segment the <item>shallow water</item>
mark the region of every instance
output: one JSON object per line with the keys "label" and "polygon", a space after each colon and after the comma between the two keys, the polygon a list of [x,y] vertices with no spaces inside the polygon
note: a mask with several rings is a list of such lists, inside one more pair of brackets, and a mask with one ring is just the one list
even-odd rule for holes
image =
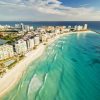
{"label": "shallow water", "polygon": [[22,78],[18,84],[18,85],[2,98],[4,100],[100,100],[100,35],[95,33],[87,33],[85,34],[73,34],[66,36],[62,37],[54,42],[54,43],[48,46],[45,53],[37,60],[31,64],[30,65],[26,72],[24,73]]}

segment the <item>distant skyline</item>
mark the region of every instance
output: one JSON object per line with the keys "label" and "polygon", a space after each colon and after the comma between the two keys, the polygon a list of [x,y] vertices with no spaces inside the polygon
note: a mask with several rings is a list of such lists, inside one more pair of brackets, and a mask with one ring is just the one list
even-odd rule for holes
{"label": "distant skyline", "polygon": [[100,0],[0,0],[0,21],[100,21]]}

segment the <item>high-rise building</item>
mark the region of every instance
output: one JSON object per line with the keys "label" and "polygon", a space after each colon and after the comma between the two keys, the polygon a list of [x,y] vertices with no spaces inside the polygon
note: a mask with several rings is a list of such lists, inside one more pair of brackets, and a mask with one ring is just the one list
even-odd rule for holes
{"label": "high-rise building", "polygon": [[27,49],[30,50],[32,50],[34,48],[35,44],[34,38],[31,38],[26,41],[27,45]]}
{"label": "high-rise building", "polygon": [[30,26],[29,25],[25,25],[25,27],[24,25],[25,31],[30,31]]}
{"label": "high-rise building", "polygon": [[23,31],[25,28],[23,23],[21,23],[21,30]]}
{"label": "high-rise building", "polygon": [[75,25],[74,28],[74,30],[77,30],[77,27],[79,26]]}
{"label": "high-rise building", "polygon": [[34,42],[36,46],[40,44],[40,40],[39,36],[35,36],[34,38]]}
{"label": "high-rise building", "polygon": [[18,40],[14,45],[15,45],[15,50],[17,54],[23,54],[27,52],[27,48],[26,41],[25,41],[21,39],[22,40]]}
{"label": "high-rise building", "polygon": [[21,28],[21,25],[19,24],[15,24],[15,28]]}
{"label": "high-rise building", "polygon": [[47,34],[43,34],[42,37],[42,42],[47,42],[48,40],[48,35]]}
{"label": "high-rise building", "polygon": [[83,26],[79,25],[78,27],[77,25],[77,29],[78,31],[83,30]]}
{"label": "high-rise building", "polygon": [[33,30],[35,28],[32,26],[30,26],[30,30]]}
{"label": "high-rise building", "polygon": [[84,26],[84,30],[87,30],[88,26],[86,23]]}
{"label": "high-rise building", "polygon": [[14,52],[13,47],[12,45],[4,44],[5,45],[1,45],[0,48],[0,60],[3,60],[14,56]]}

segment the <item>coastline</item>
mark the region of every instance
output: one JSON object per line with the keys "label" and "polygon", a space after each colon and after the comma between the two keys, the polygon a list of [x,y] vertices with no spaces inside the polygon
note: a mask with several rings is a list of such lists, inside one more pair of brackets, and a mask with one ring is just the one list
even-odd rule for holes
{"label": "coastline", "polygon": [[74,33],[81,33],[79,34],[84,33],[94,33],[96,31],[86,30],[88,31],[83,31],[71,32]]}
{"label": "coastline", "polygon": [[47,46],[42,44],[40,44],[37,48],[37,49],[31,51],[26,54],[24,59],[23,59],[17,63],[14,67],[15,68],[13,68],[6,73],[5,74],[1,79],[0,77],[0,86],[3,86],[1,87],[0,88],[0,98],[8,92],[18,83],[22,76],[25,70],[26,72],[27,69],[29,64],[41,56],[45,50],[45,48],[56,40],[62,36],[69,34],[71,33],[69,32],[70,33],[66,33],[59,35],[55,36],[57,37],[52,38],[48,41]]}
{"label": "coastline", "polygon": [[[16,64],[14,68],[7,72],[3,77],[4,78],[0,78],[0,86],[3,86],[1,87],[0,88],[0,97],[1,97],[8,92],[10,91],[8,90],[10,90],[18,83],[22,76],[25,70],[26,72],[27,69],[29,64],[33,61],[40,57],[43,53],[45,51],[46,45],[40,44],[37,48],[37,49],[31,51],[26,54],[24,59],[23,59]],[[72,34],[75,32],[69,32],[67,33],[66,33],[58,35],[55,37],[49,40],[49,43],[48,41],[47,46],[54,42],[54,41],[58,39],[62,36]],[[85,31],[83,32],[79,32],[79,33],[94,32],[92,31]],[[75,33],[77,33],[76,31]]]}

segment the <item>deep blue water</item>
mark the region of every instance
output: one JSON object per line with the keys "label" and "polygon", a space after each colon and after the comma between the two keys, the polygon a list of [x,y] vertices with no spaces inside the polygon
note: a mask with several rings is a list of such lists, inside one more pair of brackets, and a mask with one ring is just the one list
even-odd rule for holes
{"label": "deep blue water", "polygon": [[60,21],[54,22],[47,22],[45,21],[39,22],[25,21],[19,21],[21,22],[15,21],[0,21],[1,26],[2,25],[6,25],[7,24],[13,26],[16,24],[21,23],[23,23],[27,25],[31,25],[35,27],[40,26],[48,26],[52,25],[55,26],[59,26],[57,25],[61,26],[65,25],[66,26],[71,25],[72,26],[79,25],[88,24],[89,28],[93,30],[99,31],[100,33],[100,21],[62,21],[58,22]]}
{"label": "deep blue water", "polygon": [[48,46],[46,50],[42,56],[34,62],[32,62],[27,70],[23,75],[23,76],[18,84],[7,94],[3,97],[3,100],[100,100],[100,34],[95,33],[91,33],[77,34],[74,33],[67,36],[68,35],[66,35],[55,41],[55,42]]}

